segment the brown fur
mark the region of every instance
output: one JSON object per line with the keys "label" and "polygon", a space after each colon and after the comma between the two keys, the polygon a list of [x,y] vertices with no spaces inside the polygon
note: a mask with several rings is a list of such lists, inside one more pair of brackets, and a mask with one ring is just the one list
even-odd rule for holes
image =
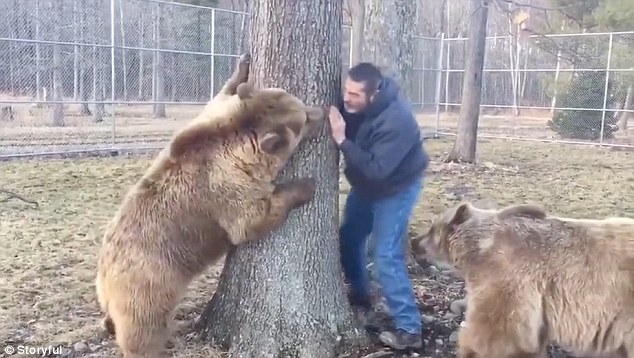
{"label": "brown fur", "polygon": [[[505,207],[501,209],[484,209],[478,208],[468,203],[470,211],[470,215],[485,218],[495,216],[499,219],[503,219],[511,217],[519,216],[538,219],[545,218],[547,214],[544,209],[534,204],[518,204]],[[415,256],[417,264],[423,268],[426,268],[432,264],[445,270],[453,270],[454,268],[446,262],[441,261],[431,262],[423,255],[419,254]],[[420,238],[413,239],[411,243],[413,247],[414,251],[416,251],[416,246]],[[456,210],[459,206],[454,207]]]}
{"label": "brown fur", "polygon": [[446,211],[437,217],[427,233],[413,240],[412,244],[415,255],[450,263],[466,281],[468,293],[467,300],[466,325],[459,333],[459,358],[481,358],[546,357],[546,345],[553,342],[577,354],[597,357],[634,358],[634,270],[628,268],[634,258],[634,218],[609,218],[601,220],[572,219],[550,216],[543,218],[518,215],[500,217],[493,215],[481,215],[481,211],[467,202]]}
{"label": "brown fur", "polygon": [[220,92],[192,122],[176,134],[142,177],[128,192],[121,206],[106,230],[99,258],[96,288],[101,307],[105,314],[103,325],[109,333],[114,334],[125,358],[155,358],[160,356],[168,336],[168,326],[174,309],[192,279],[203,272],[206,267],[222,258],[230,246],[243,244],[263,237],[283,223],[291,210],[310,201],[316,189],[313,179],[299,179],[275,185],[273,181],[300,141],[315,134],[324,118],[324,110],[305,106],[301,100],[280,89],[271,88],[256,90],[247,84],[249,56],[242,56],[236,70]]}
{"label": "brown fur", "polygon": [[516,217],[518,216],[530,218],[541,219],[545,218],[547,215],[546,211],[541,207],[534,204],[518,204],[512,205],[499,209],[481,209],[469,204],[470,214],[474,216],[476,215],[481,216],[496,215],[500,219],[505,219],[511,217]]}

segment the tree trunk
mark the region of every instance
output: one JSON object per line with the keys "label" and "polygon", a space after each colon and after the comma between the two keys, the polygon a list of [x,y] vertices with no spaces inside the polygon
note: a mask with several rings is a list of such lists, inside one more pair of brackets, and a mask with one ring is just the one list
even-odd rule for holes
{"label": "tree trunk", "polygon": [[[80,78],[79,63],[80,55],[79,53],[80,49],[79,45],[75,44],[73,51],[73,100],[76,101],[79,99],[79,86]],[[76,44],[80,42],[79,37],[79,32],[80,20],[78,20],[78,0],[73,0],[73,40]]]}
{"label": "tree trunk", "polygon": [[[79,87],[79,92],[80,100],[84,102],[80,106],[80,115],[85,116],[89,116],[92,114],[89,108],[88,102],[86,103],[89,99],[88,88],[87,90],[89,76],[87,74],[84,57],[87,51],[86,47],[82,46],[79,49],[80,60],[79,71],[80,71],[79,76],[80,80]],[[86,13],[86,1],[82,0],[80,8],[81,15],[80,16],[79,41],[80,43],[84,43],[85,24],[88,20]]]}
{"label": "tree trunk", "polygon": [[[41,58],[41,51],[40,44],[38,41],[35,45],[35,57],[36,67],[35,71],[36,79],[36,101],[43,101],[42,91],[41,76],[42,63]],[[40,31],[40,21],[41,23],[40,15],[40,0],[35,0],[35,40],[39,41],[41,36]],[[41,108],[41,103],[38,103],[36,107]]]}
{"label": "tree trunk", "polygon": [[[145,86],[144,77],[145,79],[144,70],[145,66],[144,59],[144,51],[139,51],[139,63],[138,86],[138,101],[142,101],[145,98],[144,93],[144,84]],[[145,36],[144,13],[143,8],[140,14],[139,20],[140,36],[140,46],[143,48],[145,45]]]}
{"label": "tree trunk", "polygon": [[630,84],[628,87],[625,102],[623,107],[624,111],[621,112],[619,122],[620,130],[627,135],[628,123],[629,118],[634,116],[633,109],[634,111],[634,84]]}
{"label": "tree trunk", "polygon": [[[128,100],[128,79],[127,81],[128,75],[128,64],[126,60],[126,49],[122,47],[121,52],[122,59],[123,83],[123,100],[126,101]],[[119,0],[119,16],[121,36],[121,45],[125,47],[126,45],[125,25],[124,18],[123,0]],[[110,15],[114,17],[114,14]]]}
{"label": "tree trunk", "polygon": [[[285,225],[261,240],[235,249],[228,253],[218,288],[196,326],[202,337],[216,346],[229,350],[231,357],[276,357],[331,358],[341,351],[356,349],[367,338],[356,327],[345,293],[338,252],[338,152],[329,136],[328,127],[324,126],[318,139],[303,143],[280,174],[279,178],[315,177],[318,187],[315,198],[308,204],[292,211]],[[260,88],[274,86],[283,88],[305,100],[307,104],[333,103],[339,94],[341,73],[342,3],[336,0],[262,0],[253,3],[250,21],[251,80]]]}
{"label": "tree trunk", "polygon": [[414,89],[417,84],[413,80],[414,49],[416,22],[416,2],[411,0],[395,0],[396,5],[398,29],[398,37],[399,43],[398,48],[397,67],[399,75],[401,89],[404,95],[411,100]]}
{"label": "tree trunk", "polygon": [[[53,60],[52,83],[52,93],[53,101],[62,101],[62,73],[61,75],[62,68],[61,45],[53,45]],[[59,1],[53,3],[54,5],[53,13],[55,26],[54,35],[54,41],[60,41],[61,37],[59,23],[60,25],[63,15],[63,4]],[[53,103],[52,120],[52,126],[64,126],[64,107],[62,102]]]}
{"label": "tree trunk", "polygon": [[[105,51],[105,48],[100,48],[94,45],[93,50],[93,99],[95,102],[100,101],[104,101],[105,97],[103,91],[103,81],[105,81],[105,64],[103,52]],[[94,38],[97,42],[103,35],[105,26],[99,9],[103,2],[98,1],[93,11],[94,21]],[[93,122],[98,123],[102,122],[105,115],[105,107],[104,103],[95,103],[93,111]]]}
{"label": "tree trunk", "polygon": [[365,0],[365,36],[363,40],[363,59],[373,63],[381,68],[384,74],[393,77],[399,83],[405,95],[409,96],[410,92],[413,57],[413,45],[415,26],[416,6],[414,2],[409,0]]}
{"label": "tree trunk", "polygon": [[[153,85],[153,101],[155,102],[153,108],[153,118],[166,118],[165,103],[156,103],[164,101],[164,74],[165,70],[163,64],[164,53],[160,51],[154,51],[152,67]],[[161,47],[161,27],[162,17],[161,4],[156,2],[156,14],[153,20],[153,40],[155,48],[160,49]]]}
{"label": "tree trunk", "polygon": [[459,119],[457,136],[453,148],[445,162],[462,162],[475,163],[476,155],[477,132],[481,98],[483,69],[486,45],[486,31],[488,12],[488,2],[480,0],[471,0],[470,12],[473,16],[470,22],[467,55],[463,83],[462,98]]}
{"label": "tree trunk", "polygon": [[352,22],[352,38],[350,44],[352,52],[350,67],[351,67],[363,61],[364,28],[365,14],[365,7],[364,0],[349,0],[349,5]]}

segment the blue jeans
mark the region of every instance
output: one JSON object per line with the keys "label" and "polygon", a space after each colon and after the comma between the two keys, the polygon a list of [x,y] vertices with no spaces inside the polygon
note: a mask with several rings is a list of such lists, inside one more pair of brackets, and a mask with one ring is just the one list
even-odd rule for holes
{"label": "blue jeans", "polygon": [[405,237],[410,215],[421,191],[422,178],[403,190],[389,197],[375,201],[369,201],[358,196],[353,187],[347,198],[343,220],[340,230],[340,254],[345,277],[350,284],[351,296],[363,301],[368,300],[370,291],[368,273],[366,267],[366,242],[369,234],[373,233],[374,251],[374,260],[378,279],[396,328],[419,335],[422,329],[421,316],[415,299],[413,286],[409,278],[401,240]]}

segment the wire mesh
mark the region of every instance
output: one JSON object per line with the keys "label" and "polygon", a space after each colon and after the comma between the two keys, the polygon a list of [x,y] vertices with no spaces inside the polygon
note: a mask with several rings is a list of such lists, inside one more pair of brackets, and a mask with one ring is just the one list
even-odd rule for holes
{"label": "wire mesh", "polygon": [[[37,0],[25,2],[0,2],[0,113],[0,156],[106,149],[159,148],[186,121],[195,115],[231,74],[237,57],[246,49],[247,32],[246,13],[160,0]],[[487,40],[479,135],[518,138],[587,141],[613,145],[634,145],[634,132],[629,119],[634,117],[634,61],[631,55],[634,44],[634,32],[532,36],[526,40],[492,34]],[[456,133],[459,115],[467,44],[466,38],[423,37],[414,37],[414,62],[406,86],[425,133]],[[344,76],[352,61],[352,27],[344,26],[342,47]]]}
{"label": "wire mesh", "polygon": [[[484,67],[478,134],[482,136],[593,143],[634,147],[633,132],[627,125],[627,118],[632,117],[632,90],[634,61],[631,56],[634,32],[608,33],[559,34],[555,35],[532,35],[525,42],[513,36],[492,36],[487,38]],[[460,116],[463,77],[467,54],[467,39],[448,39],[443,42],[443,49],[438,122],[438,132],[455,134]]]}

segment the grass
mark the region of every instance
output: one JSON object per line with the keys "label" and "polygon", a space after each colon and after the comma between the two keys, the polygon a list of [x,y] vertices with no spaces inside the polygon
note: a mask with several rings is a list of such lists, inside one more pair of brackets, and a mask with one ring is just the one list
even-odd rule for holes
{"label": "grass", "polygon": [[[146,168],[151,156],[105,158],[17,160],[3,162],[0,188],[14,191],[39,203],[39,208],[12,198],[0,204],[0,342],[37,346],[60,344],[80,352],[79,356],[114,357],[117,351],[113,342],[103,337],[99,323],[100,315],[94,292],[96,258],[105,224],[110,219],[128,188]],[[520,202],[537,202],[556,214],[578,217],[597,217],[632,214],[634,210],[634,152],[584,146],[496,140],[481,140],[478,147],[479,164],[474,166],[440,163],[451,147],[451,139],[429,140],[426,147],[433,159],[425,184],[424,190],[411,221],[412,231],[421,232],[434,214],[459,200],[472,200],[484,206],[498,206]],[[434,357],[452,357],[452,345],[445,336],[457,327],[460,318],[443,318],[450,300],[460,295],[460,283],[415,277],[423,313],[439,318],[430,327],[428,338]],[[203,277],[197,280],[180,306],[177,318],[183,321],[174,339],[176,357],[213,357],[216,353],[193,342],[188,334],[189,325],[204,306],[214,287],[220,268],[215,266]]]}

